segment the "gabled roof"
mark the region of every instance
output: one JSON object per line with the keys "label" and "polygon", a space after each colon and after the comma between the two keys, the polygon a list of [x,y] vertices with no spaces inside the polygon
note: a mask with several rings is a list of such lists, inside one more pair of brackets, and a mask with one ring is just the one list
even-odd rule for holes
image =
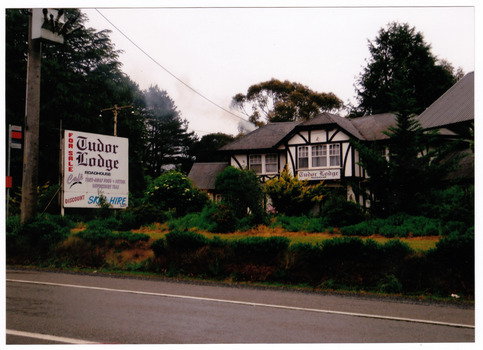
{"label": "gabled roof", "polygon": [[359,139],[363,140],[364,138],[357,128],[352,124],[351,119],[346,118],[335,114],[324,112],[316,117],[301,123],[297,128],[302,130],[307,128],[312,129],[316,128],[323,125],[337,125],[341,128],[349,133],[353,136]]}
{"label": "gabled roof", "polygon": [[276,123],[269,123],[255,130],[235,141],[227,145],[223,146],[220,150],[225,152],[243,150],[258,150],[269,150],[274,148],[295,126],[299,124],[299,122],[278,122]]}
{"label": "gabled roof", "polygon": [[474,120],[474,71],[466,75],[456,83],[431,105],[423,112],[419,115],[418,119],[424,129],[438,128],[441,127],[468,121]]}
{"label": "gabled roof", "polygon": [[216,176],[226,168],[230,164],[226,163],[194,163],[187,177],[192,181],[194,185],[201,189],[206,190],[215,190],[215,184]]}
{"label": "gabled roof", "polygon": [[364,140],[371,141],[380,140],[384,140],[390,138],[383,132],[388,130],[392,126],[396,125],[396,115],[392,113],[383,113],[385,114],[380,114],[361,117],[350,119],[351,123],[354,125],[364,138]]}

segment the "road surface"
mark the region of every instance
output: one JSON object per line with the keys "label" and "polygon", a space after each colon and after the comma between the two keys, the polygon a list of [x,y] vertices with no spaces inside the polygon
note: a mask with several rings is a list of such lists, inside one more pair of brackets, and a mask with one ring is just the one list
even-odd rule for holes
{"label": "road surface", "polygon": [[475,342],[475,313],[472,307],[337,295],[210,284],[181,282],[156,279],[124,278],[117,277],[7,269],[6,274],[6,344],[68,344],[72,343],[167,344],[312,343],[378,343]]}

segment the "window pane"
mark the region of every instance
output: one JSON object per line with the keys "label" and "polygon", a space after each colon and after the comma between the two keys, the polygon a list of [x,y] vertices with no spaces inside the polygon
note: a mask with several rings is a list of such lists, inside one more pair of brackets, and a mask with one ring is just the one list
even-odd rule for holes
{"label": "window pane", "polygon": [[299,163],[298,164],[299,168],[308,168],[309,165],[308,160],[308,147],[306,146],[300,146],[298,149],[298,157],[299,157],[298,161]]}
{"label": "window pane", "polygon": [[317,145],[312,147],[312,167],[322,167],[327,166],[327,149],[326,145]]}
{"label": "window pane", "polygon": [[332,144],[334,145],[329,145],[329,150],[330,166],[340,166],[340,145],[338,144]]}
{"label": "window pane", "polygon": [[250,155],[249,160],[250,163],[249,168],[254,171],[258,174],[262,172],[262,159],[261,155]]}
{"label": "window pane", "polygon": [[275,154],[268,154],[265,156],[265,160],[266,172],[269,173],[274,173],[278,172],[278,168],[277,155]]}

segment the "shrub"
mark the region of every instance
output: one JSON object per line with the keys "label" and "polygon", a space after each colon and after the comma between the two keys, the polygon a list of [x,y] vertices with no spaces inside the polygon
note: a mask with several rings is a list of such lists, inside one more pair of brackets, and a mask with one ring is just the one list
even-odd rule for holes
{"label": "shrub", "polygon": [[215,180],[215,188],[217,192],[222,194],[223,198],[222,202],[232,209],[238,219],[251,215],[255,216],[255,222],[262,222],[265,214],[262,206],[263,200],[263,192],[257,175],[252,170],[242,170],[229,166],[225,170],[218,174]]}
{"label": "shrub", "polygon": [[392,225],[388,224],[389,225],[383,225],[383,226],[379,228],[379,234],[385,237],[391,238],[394,237],[408,237],[409,235],[409,230],[406,228],[408,227]]}
{"label": "shrub", "polygon": [[77,236],[87,242],[89,242],[97,245],[107,243],[111,238],[113,234],[111,230],[105,226],[102,225],[97,227],[89,226],[84,230],[77,233]]}
{"label": "shrub", "polygon": [[402,284],[398,279],[397,277],[392,274],[387,276],[379,282],[378,288],[380,292],[385,293],[401,293],[401,292],[403,288]]}
{"label": "shrub", "polygon": [[113,217],[108,217],[110,218],[100,219],[96,219],[92,220],[87,223],[87,227],[88,229],[92,229],[94,232],[97,228],[98,229],[117,230],[120,226],[120,222],[116,219]]}
{"label": "shrub", "polygon": [[234,232],[236,228],[237,224],[237,217],[235,213],[231,206],[223,203],[216,204],[214,210],[210,214],[211,220],[215,223],[214,232],[223,233]]}
{"label": "shrub", "polygon": [[365,221],[367,222],[363,222],[349,226],[341,227],[341,234],[345,236],[370,236],[375,234],[379,231],[378,230],[377,226],[371,221]]}
{"label": "shrub", "polygon": [[188,177],[177,171],[172,170],[165,173],[157,178],[149,185],[146,197],[146,203],[149,203],[165,211],[174,211],[176,216],[180,217],[192,212],[201,211],[208,200],[207,195],[203,192],[194,187]]}
{"label": "shrub", "polygon": [[163,255],[166,254],[167,250],[166,245],[166,240],[163,238],[156,240],[151,244],[151,249],[152,249],[154,253],[156,258],[158,258]]}
{"label": "shrub", "polygon": [[39,217],[34,220],[21,226],[17,236],[18,242],[35,254],[40,256],[44,256],[50,252],[52,248],[53,248],[67,237],[70,231],[69,227],[59,225],[55,221],[54,217]]}
{"label": "shrub", "polygon": [[173,230],[166,235],[166,240],[168,249],[177,252],[187,252],[195,250],[200,248],[206,245],[208,245],[209,241],[206,237],[200,234],[188,231]]}
{"label": "shrub", "polygon": [[279,260],[286,251],[290,243],[289,239],[285,237],[276,237],[264,238],[255,236],[233,241],[230,244],[236,259],[245,263],[266,264],[271,264],[281,261]]}
{"label": "shrub", "polygon": [[110,237],[114,240],[118,239],[125,240],[130,243],[135,243],[140,241],[144,242],[148,242],[150,238],[150,236],[146,234],[138,233],[133,233],[129,231],[122,231],[115,234],[114,234]]}
{"label": "shrub", "polygon": [[190,213],[182,217],[178,218],[172,218],[169,222],[168,226],[170,230],[178,230],[185,231],[190,229],[197,230],[207,231],[212,232],[216,232],[216,224],[213,220],[212,216],[215,212],[215,208],[214,205],[206,205],[202,212]]}
{"label": "shrub", "polygon": [[357,224],[364,220],[364,213],[362,207],[358,204],[351,201],[347,201],[344,197],[336,195],[331,195],[327,201],[325,201],[321,209],[321,216],[325,218],[328,225],[333,226],[340,227]]}
{"label": "shrub", "polygon": [[307,215],[314,206],[322,200],[325,185],[322,183],[315,185],[309,185],[308,181],[303,181],[291,175],[291,174],[286,167],[279,176],[281,177],[271,179],[265,183],[264,190],[269,196],[273,206],[278,213],[295,216]]}
{"label": "shrub", "polygon": [[166,213],[161,209],[153,204],[149,203],[144,203],[142,205],[127,209],[127,213],[132,212],[135,218],[135,228],[140,227],[144,225],[148,225],[156,222],[161,223],[166,221],[168,217]]}
{"label": "shrub", "polygon": [[304,216],[291,216],[279,215],[271,225],[273,227],[281,227],[288,231],[293,232],[300,232],[298,231],[307,232],[325,232],[327,226],[325,220],[321,218],[316,218]]}

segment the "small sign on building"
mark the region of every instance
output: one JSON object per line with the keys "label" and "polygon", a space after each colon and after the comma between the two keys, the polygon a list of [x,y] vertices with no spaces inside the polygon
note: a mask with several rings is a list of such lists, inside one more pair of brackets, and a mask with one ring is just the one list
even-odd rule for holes
{"label": "small sign on building", "polygon": [[319,170],[315,170],[299,171],[298,174],[298,178],[301,180],[333,180],[340,179],[341,177],[341,169],[323,169]]}

